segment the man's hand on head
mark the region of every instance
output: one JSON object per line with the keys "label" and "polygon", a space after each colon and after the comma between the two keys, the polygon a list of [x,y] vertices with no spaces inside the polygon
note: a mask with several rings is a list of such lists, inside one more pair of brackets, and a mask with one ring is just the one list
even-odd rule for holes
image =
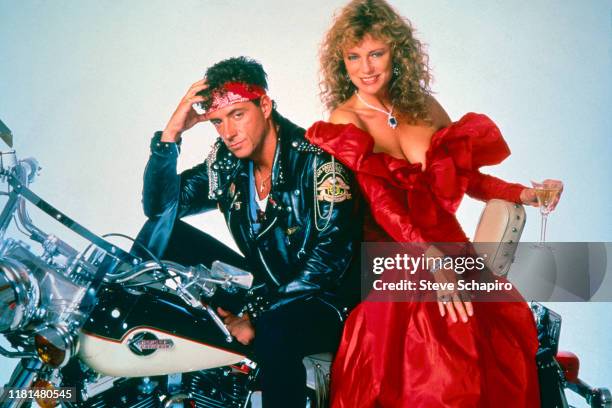
{"label": "man's hand on head", "polygon": [[208,87],[205,78],[192,84],[187,92],[180,102],[162,133],[161,142],[173,142],[175,143],[179,141],[182,133],[200,122],[206,121],[206,113],[198,114],[192,104],[203,102],[205,97],[197,94]]}
{"label": "man's hand on head", "polygon": [[232,313],[221,308],[217,308],[217,313],[222,317],[227,328],[233,337],[242,344],[247,345],[251,343],[255,336],[255,330],[251,322],[249,317],[246,313],[241,316],[237,316]]}

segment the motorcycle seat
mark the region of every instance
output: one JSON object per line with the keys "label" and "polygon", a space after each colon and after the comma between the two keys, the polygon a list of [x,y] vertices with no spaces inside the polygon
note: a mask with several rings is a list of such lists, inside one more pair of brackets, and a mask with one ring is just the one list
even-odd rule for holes
{"label": "motorcycle seat", "polygon": [[485,262],[488,268],[494,273],[499,276],[505,276],[508,272],[513,261],[526,221],[526,212],[522,205],[498,199],[488,201],[480,217],[473,239],[475,249],[480,255],[485,256]]}

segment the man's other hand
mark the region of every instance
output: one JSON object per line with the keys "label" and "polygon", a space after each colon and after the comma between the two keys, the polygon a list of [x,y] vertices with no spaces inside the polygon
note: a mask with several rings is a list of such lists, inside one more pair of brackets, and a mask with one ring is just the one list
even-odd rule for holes
{"label": "man's other hand", "polygon": [[255,336],[255,330],[250,321],[249,315],[245,313],[241,316],[237,316],[230,312],[218,307],[216,312],[222,317],[227,328],[233,337],[242,344],[247,345],[251,343]]}

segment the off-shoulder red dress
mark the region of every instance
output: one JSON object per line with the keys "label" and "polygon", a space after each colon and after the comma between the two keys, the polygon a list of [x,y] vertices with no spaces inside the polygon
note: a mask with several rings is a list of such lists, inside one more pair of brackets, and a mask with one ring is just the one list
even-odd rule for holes
{"label": "off-shoulder red dress", "polygon": [[[413,407],[539,407],[539,390],[535,357],[538,345],[536,328],[529,308],[525,302],[474,303],[474,316],[466,323],[453,323],[440,316],[437,302],[370,302],[366,300],[356,307],[347,320],[340,346],[332,367],[332,408]],[[468,113],[458,121],[434,134],[426,156],[426,167],[372,151],[374,143],[370,135],[354,126],[317,122],[308,131],[306,137],[312,142],[333,155],[354,172],[371,214],[365,229],[366,241],[425,242],[468,242],[467,238],[454,214],[464,194],[483,200],[499,198],[518,203],[523,186],[506,182],[480,172],[479,167],[499,163],[511,154],[496,125],[485,115]]]}

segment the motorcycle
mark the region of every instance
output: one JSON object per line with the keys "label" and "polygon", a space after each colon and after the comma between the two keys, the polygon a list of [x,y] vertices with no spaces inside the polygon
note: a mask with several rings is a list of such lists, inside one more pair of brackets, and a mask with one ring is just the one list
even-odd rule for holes
{"label": "motorcycle", "polygon": [[[241,299],[241,310],[255,315],[266,308],[249,272],[216,261],[210,268],[201,265],[187,266],[154,258],[145,260],[111,243],[105,238],[126,236],[120,234],[96,235],[34,193],[29,187],[35,179],[39,168],[35,159],[18,159],[15,150],[0,153],[0,181],[8,186],[5,203],[0,215],[0,330],[12,349],[0,348],[0,356],[20,359],[0,397],[0,406],[10,408],[31,406],[35,400],[40,407],[92,408],[115,407],[142,408],[153,407],[244,408],[257,405],[252,398],[258,383],[258,366],[249,349],[234,340],[213,307],[217,299]],[[542,305],[534,304],[532,308],[539,328],[541,348],[538,358],[543,381],[554,379],[543,391],[554,396],[543,403],[545,407],[568,407],[563,390],[570,389],[582,395],[591,407],[612,407],[610,392],[604,388],[592,388],[578,379],[578,358],[556,352],[559,336],[560,318]],[[305,357],[310,407],[323,407],[327,398],[331,354]],[[26,206],[33,205],[86,240],[87,246],[80,251],[55,235],[46,233],[33,223]],[[493,202],[485,211],[484,218],[497,207],[505,211],[521,211],[519,207]],[[11,147],[11,132],[0,121],[0,137]],[[9,237],[10,228],[26,236],[25,241]],[[505,261],[495,267],[505,268]]]}
{"label": "motorcycle", "polygon": [[[21,359],[1,393],[0,406],[9,408],[30,406],[35,400],[40,407],[164,407],[243,408],[251,406],[252,395],[257,388],[258,368],[249,348],[235,341],[214,309],[215,299],[239,298],[244,305],[241,309],[255,315],[266,306],[253,283],[253,274],[217,261],[209,268],[202,265],[188,266],[157,259],[144,260],[104,239],[122,234],[96,235],[34,193],[29,187],[36,177],[39,167],[35,159],[19,160],[13,149],[0,155],[0,182],[7,184],[6,202],[0,215],[0,330],[13,350],[0,347],[0,356]],[[324,354],[305,358],[310,406],[318,406],[325,399],[330,358]],[[27,210],[26,204],[35,206],[86,240],[87,246],[79,251],[55,235],[46,233],[33,223]],[[9,238],[7,233],[11,227],[27,236],[26,241]],[[0,133],[10,147],[12,136],[6,127]],[[32,246],[32,242],[40,246],[38,253]]]}

